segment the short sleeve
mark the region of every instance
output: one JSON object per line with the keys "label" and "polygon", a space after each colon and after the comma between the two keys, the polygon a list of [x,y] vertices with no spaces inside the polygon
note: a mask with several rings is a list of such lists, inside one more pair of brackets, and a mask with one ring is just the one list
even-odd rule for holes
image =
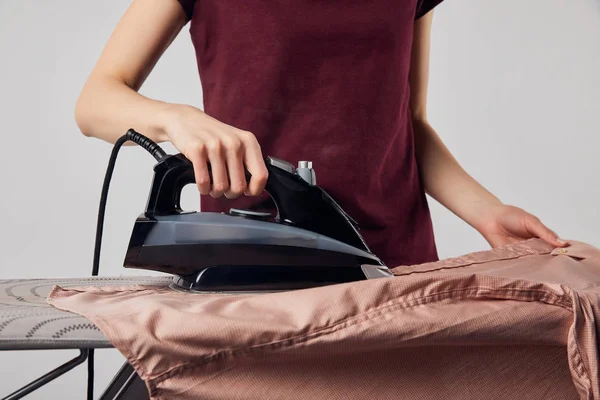
{"label": "short sleeve", "polygon": [[188,22],[192,18],[195,1],[196,0],[178,0],[186,15]]}
{"label": "short sleeve", "polygon": [[417,8],[416,12],[415,19],[419,19],[430,11],[442,2],[444,0],[417,0]]}

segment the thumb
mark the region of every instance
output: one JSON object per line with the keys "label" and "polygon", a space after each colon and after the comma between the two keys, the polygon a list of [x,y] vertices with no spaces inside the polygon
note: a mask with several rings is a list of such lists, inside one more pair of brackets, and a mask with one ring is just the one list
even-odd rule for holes
{"label": "thumb", "polygon": [[558,235],[546,226],[536,217],[530,216],[526,224],[528,232],[533,236],[544,240],[550,244],[557,247],[564,247],[569,244],[566,240],[559,238]]}

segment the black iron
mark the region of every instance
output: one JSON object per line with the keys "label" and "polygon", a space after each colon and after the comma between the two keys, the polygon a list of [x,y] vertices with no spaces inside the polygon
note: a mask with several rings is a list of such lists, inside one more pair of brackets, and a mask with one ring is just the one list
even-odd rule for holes
{"label": "black iron", "polygon": [[[290,290],[360,280],[393,276],[385,264],[371,252],[361,235],[357,224],[325,191],[316,185],[316,177],[310,161],[300,161],[297,168],[288,162],[271,157],[265,159],[269,175],[265,189],[276,205],[277,215],[246,210],[231,209],[230,214],[188,212],[181,209],[181,190],[188,184],[195,183],[192,163],[181,154],[167,155],[156,143],[130,128],[115,144],[108,164],[101,195],[92,270],[92,276],[98,275],[104,216],[109,186],[119,149],[127,141],[133,141],[149,152],[158,162],[154,168],[155,173],[146,209],[136,220],[124,262],[124,267],[155,270],[174,274],[173,287],[191,291],[257,291]],[[79,349],[80,355],[19,389],[1,400],[16,400],[24,397],[88,360],[88,400],[93,399],[94,363],[94,349]],[[148,395],[145,384],[127,362],[116,375],[101,396],[100,400],[147,399]],[[250,180],[250,174],[246,170],[246,178]]]}
{"label": "black iron", "polygon": [[[315,175],[311,162],[301,161],[297,169],[289,162],[270,157],[265,160],[269,175],[265,188],[276,208],[276,215],[248,210],[232,209],[229,214],[204,212],[183,211],[180,204],[182,189],[195,181],[193,164],[181,154],[163,156],[154,167],[154,177],[145,212],[139,216],[135,222],[124,262],[126,268],[148,269],[173,274],[175,287],[198,291],[263,291],[290,290],[374,278],[392,276],[383,262],[371,252],[361,235],[357,224],[336,202],[328,193],[315,184]],[[246,178],[250,180],[250,174],[246,170]]]}

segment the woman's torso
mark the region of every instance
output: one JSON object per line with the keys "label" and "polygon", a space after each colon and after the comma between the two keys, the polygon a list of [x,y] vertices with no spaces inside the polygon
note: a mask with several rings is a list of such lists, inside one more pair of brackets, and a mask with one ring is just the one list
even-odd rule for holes
{"label": "woman's torso", "polygon": [[[410,90],[408,80],[413,29],[417,0],[384,0],[375,2],[363,0],[198,0],[193,3],[190,33],[196,51],[203,92],[204,112],[223,122],[251,132],[258,138],[264,156],[271,156],[295,163],[301,160],[312,160],[318,183],[360,224],[362,234],[373,252],[389,265],[410,264],[438,260],[429,210],[416,162],[409,104]],[[201,200],[201,211],[227,211],[231,208],[251,208],[266,198],[216,199],[204,195]]]}

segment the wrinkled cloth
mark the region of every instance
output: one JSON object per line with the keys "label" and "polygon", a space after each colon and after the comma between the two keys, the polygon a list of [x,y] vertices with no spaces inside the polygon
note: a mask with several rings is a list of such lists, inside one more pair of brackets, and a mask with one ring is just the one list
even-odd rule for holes
{"label": "wrinkled cloth", "polygon": [[93,321],[135,368],[147,386],[152,399],[389,399],[600,399],[597,334],[600,306],[600,250],[588,244],[574,241],[566,249],[557,249],[535,238],[500,248],[430,263],[392,268],[395,277],[280,293],[234,295],[181,293],[168,288],[147,286],[54,288],[46,301],[56,307],[78,313]]}

